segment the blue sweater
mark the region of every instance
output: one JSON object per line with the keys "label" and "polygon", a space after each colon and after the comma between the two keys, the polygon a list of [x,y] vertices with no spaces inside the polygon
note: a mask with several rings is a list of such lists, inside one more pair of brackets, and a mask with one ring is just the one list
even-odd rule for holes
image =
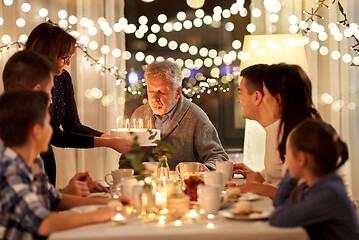
{"label": "blue sweater", "polygon": [[336,240],[340,239],[353,240],[359,239],[359,232],[358,219],[356,215],[353,202],[348,198],[345,187],[340,177],[335,173],[329,173],[309,188],[308,186],[304,185],[299,186],[295,198],[295,203],[289,204],[289,194],[297,185],[297,180],[290,178],[288,171],[280,184],[273,202],[276,209],[272,214],[269,219],[271,225],[282,227],[290,227],[303,226],[308,233],[311,239]]}

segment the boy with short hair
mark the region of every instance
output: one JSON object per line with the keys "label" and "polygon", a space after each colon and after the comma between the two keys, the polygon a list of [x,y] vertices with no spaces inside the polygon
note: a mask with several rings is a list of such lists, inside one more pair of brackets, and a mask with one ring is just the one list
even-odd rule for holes
{"label": "boy with short hair", "polygon": [[105,204],[111,200],[103,198],[84,198],[61,193],[50,184],[44,172],[42,162],[38,154],[47,150],[52,133],[48,108],[49,97],[46,93],[39,91],[14,91],[0,96],[0,138],[4,141],[0,149],[0,210],[0,235],[0,239],[21,239],[25,234],[29,234],[36,240],[53,232],[91,223],[107,221],[116,214],[116,207],[105,207],[89,213],[67,214],[50,212],[54,210],[63,210],[76,206],[94,204]]}

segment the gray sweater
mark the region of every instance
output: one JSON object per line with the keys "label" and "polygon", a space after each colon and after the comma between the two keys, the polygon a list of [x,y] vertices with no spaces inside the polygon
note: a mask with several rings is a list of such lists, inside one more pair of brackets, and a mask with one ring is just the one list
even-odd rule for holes
{"label": "gray sweater", "polygon": [[[181,162],[200,162],[206,165],[210,169],[215,169],[215,163],[218,161],[228,161],[228,157],[223,148],[218,135],[217,131],[204,111],[198,106],[187,99],[183,96],[181,96],[178,102],[177,108],[162,138],[162,140],[172,143],[175,139],[180,140],[182,136],[190,136],[185,138],[185,144],[180,150],[172,154],[170,159],[167,160],[171,170],[174,170],[177,164]],[[131,123],[134,118],[137,119],[142,118],[144,123],[151,121],[153,127],[154,125],[153,112],[147,102],[146,104],[137,108],[131,116]]]}

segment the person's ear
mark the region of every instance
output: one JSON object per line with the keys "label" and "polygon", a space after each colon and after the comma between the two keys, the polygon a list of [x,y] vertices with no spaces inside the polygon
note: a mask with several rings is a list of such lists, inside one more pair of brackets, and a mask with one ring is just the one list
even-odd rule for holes
{"label": "person's ear", "polygon": [[276,95],[276,99],[279,105],[281,105],[282,99],[280,94],[278,92]]}
{"label": "person's ear", "polygon": [[38,91],[42,90],[40,84],[36,84],[33,88],[32,86],[32,90],[34,91]]}
{"label": "person's ear", "polygon": [[255,91],[254,94],[255,101],[256,105],[260,105],[259,104],[263,99],[263,94],[259,91]]}
{"label": "person's ear", "polygon": [[303,152],[299,151],[297,155],[298,157],[297,156],[298,166],[300,166],[302,168],[306,166],[308,164],[309,156]]}
{"label": "person's ear", "polygon": [[182,87],[179,87],[176,92],[176,99],[177,101],[180,97],[182,93]]}
{"label": "person's ear", "polygon": [[31,129],[30,131],[30,135],[33,140],[37,141],[39,139],[40,133],[41,128],[39,124],[35,124]]}

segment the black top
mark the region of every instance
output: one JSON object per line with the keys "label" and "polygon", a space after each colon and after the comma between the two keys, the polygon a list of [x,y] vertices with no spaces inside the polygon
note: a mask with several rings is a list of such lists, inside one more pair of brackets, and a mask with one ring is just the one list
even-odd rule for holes
{"label": "black top", "polygon": [[[100,137],[103,133],[90,128],[81,124],[79,117],[75,100],[73,86],[70,74],[66,70],[59,76],[54,76],[54,87],[52,90],[52,104],[50,113],[51,115],[51,124],[53,128],[53,135],[50,144],[51,144],[57,147],[68,148],[94,148],[94,136]],[[44,160],[45,170],[49,177],[51,182],[55,185],[56,173],[56,166],[54,157],[51,146],[48,152],[41,155]],[[59,129],[61,125],[63,129]]]}

